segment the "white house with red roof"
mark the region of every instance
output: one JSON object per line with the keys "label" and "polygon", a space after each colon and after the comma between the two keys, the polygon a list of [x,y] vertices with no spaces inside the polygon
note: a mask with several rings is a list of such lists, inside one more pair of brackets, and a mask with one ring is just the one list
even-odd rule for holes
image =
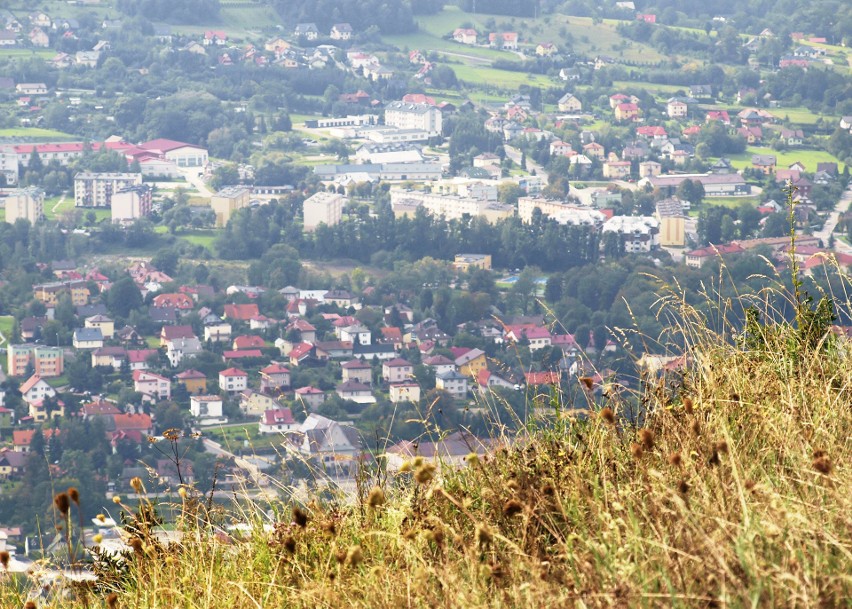
{"label": "white house with red roof", "polygon": [[42,401],[46,398],[51,398],[56,396],[56,390],[37,374],[33,374],[26,382],[21,385],[19,389],[24,400],[29,404]]}
{"label": "white house with red roof", "polygon": [[233,346],[233,350],[258,349],[265,347],[265,342],[262,337],[254,335],[242,335],[234,338],[232,346]]}
{"label": "white house with red roof", "polygon": [[221,397],[209,395],[196,395],[190,397],[190,411],[192,415],[201,425],[211,424],[228,421],[223,415],[223,401]]}
{"label": "white house with red roof", "polygon": [[251,304],[226,304],[224,307],[224,318],[234,321],[249,321],[253,318],[259,316],[259,309],[257,304],[249,303]]}
{"label": "white house with red roof", "polygon": [[552,345],[552,337],[550,331],[546,328],[530,324],[515,325],[507,326],[504,336],[504,341],[516,343],[522,340],[528,340],[531,352]]}
{"label": "white house with red roof", "polygon": [[325,400],[325,393],[321,390],[311,386],[307,386],[294,390],[295,398],[303,403],[308,410],[319,407]]}
{"label": "white house with red roof", "polygon": [[366,361],[359,359],[354,359],[341,364],[342,374],[343,381],[355,381],[369,385],[372,384],[372,366]]}
{"label": "white house with red roof", "polygon": [[209,30],[204,32],[203,45],[205,46],[209,46],[213,45],[222,46],[226,44],[228,37],[224,31],[218,30]]}
{"label": "white house with red roof", "polygon": [[134,386],[134,391],[141,393],[148,399],[152,401],[170,399],[171,391],[171,383],[169,379],[149,371],[145,370],[135,370],[132,375]]}
{"label": "white house with red roof", "polygon": [[258,428],[259,433],[264,434],[281,433],[295,430],[299,427],[299,423],[295,420],[289,408],[279,408],[275,409],[269,409],[264,412]]}
{"label": "white house with red roof", "polygon": [[477,33],[475,29],[469,28],[457,28],[453,33],[453,40],[462,44],[475,45],[477,41]]}
{"label": "white house with red roof", "polygon": [[127,357],[131,371],[141,370],[145,370],[149,368],[147,359],[153,355],[160,355],[157,349],[136,349],[136,350],[127,350]]}
{"label": "white house with red roof", "polygon": [[413,365],[405,359],[399,358],[395,358],[391,360],[384,362],[382,368],[382,373],[383,379],[392,384],[410,380],[413,374]]}
{"label": "white house with red roof", "polygon": [[232,367],[219,372],[219,385],[221,390],[231,393],[241,392],[247,388],[248,380],[248,374],[237,368]]}

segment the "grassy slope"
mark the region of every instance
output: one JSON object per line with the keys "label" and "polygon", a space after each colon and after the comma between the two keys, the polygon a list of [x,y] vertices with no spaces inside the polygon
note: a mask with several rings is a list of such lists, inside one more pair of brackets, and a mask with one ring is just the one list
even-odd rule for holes
{"label": "grassy slope", "polygon": [[[707,331],[703,316],[673,296],[666,319],[679,319],[680,337],[693,347],[694,366],[664,382],[650,382],[641,394],[587,395],[589,417],[567,414],[547,427],[514,437],[515,445],[469,461],[466,469],[437,471],[428,461],[410,463],[415,473],[401,475],[350,508],[307,497],[304,518],[292,516],[290,502],[275,504],[275,529],[261,530],[261,509],[246,498],[232,510],[214,516],[217,521],[247,520],[259,526],[242,538],[212,537],[186,520],[187,542],[166,552],[142,534],[140,556],[132,561],[127,588],[119,592],[119,606],[146,609],[177,606],[184,608],[329,607],[387,608],[410,607],[568,607],[847,606],[852,590],[852,410],[852,358],[846,350],[798,347],[794,333],[776,326],[752,334],[765,340],[763,346],[746,352]],[[629,411],[633,398],[642,400],[653,412],[639,430],[612,417]],[[0,588],[0,605],[19,606],[10,588]],[[59,601],[44,607],[77,607],[81,602]],[[200,508],[190,497],[184,507],[188,515]]]}
{"label": "grassy slope", "polygon": [[739,169],[751,166],[751,159],[752,155],[760,154],[775,155],[779,168],[785,168],[797,161],[803,163],[809,172],[815,171],[818,162],[838,162],[839,170],[843,170],[844,165],[828,152],[820,150],[793,149],[784,151],[776,151],[766,147],[749,146],[745,153],[729,156],[733,166]]}

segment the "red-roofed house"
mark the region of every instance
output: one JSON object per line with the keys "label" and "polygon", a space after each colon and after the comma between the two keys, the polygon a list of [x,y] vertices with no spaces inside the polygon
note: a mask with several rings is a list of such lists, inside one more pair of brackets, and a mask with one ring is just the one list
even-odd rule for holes
{"label": "red-roofed house", "polygon": [[179,167],[203,167],[207,165],[208,159],[207,150],[198,146],[168,139],[155,139],[140,145],[139,148],[154,153],[158,156],[172,162]]}
{"label": "red-roofed house", "polygon": [[206,382],[207,380],[205,375],[200,371],[192,369],[188,369],[176,375],[177,384],[183,385],[187,392],[191,394],[204,394],[207,390]]}
{"label": "red-roofed house", "polygon": [[155,355],[160,355],[157,349],[139,349],[135,350],[127,350],[127,357],[130,369],[134,371],[137,370],[144,370],[148,369],[148,358]]}
{"label": "red-roofed house", "polygon": [[636,134],[643,137],[657,139],[663,139],[667,137],[667,133],[664,127],[660,126],[649,126],[641,126],[636,129]]}
{"label": "red-roofed house", "polygon": [[307,386],[295,390],[295,398],[303,402],[308,410],[318,407],[325,401],[325,396],[324,392],[311,386]]}
{"label": "red-roofed house", "polygon": [[477,33],[475,29],[467,28],[457,28],[453,33],[453,40],[462,44],[475,45],[477,41]]}
{"label": "red-roofed house", "polygon": [[560,381],[559,373],[554,371],[546,371],[544,372],[531,372],[525,373],[525,381],[528,386],[558,385]]}
{"label": "red-roofed house", "polygon": [[233,341],[233,350],[254,349],[259,349],[265,347],[265,342],[262,337],[254,335],[243,335],[236,337]]}
{"label": "red-roofed house", "polygon": [[253,318],[259,316],[259,311],[258,304],[226,304],[224,307],[224,316],[228,319],[238,321],[249,321]]}
{"label": "red-roofed house", "polygon": [[638,119],[640,110],[637,104],[631,103],[620,103],[615,108],[615,119],[618,121],[633,121]]}
{"label": "red-roofed house", "polygon": [[265,411],[258,428],[259,433],[264,434],[280,433],[290,431],[298,428],[299,424],[293,417],[291,410],[288,408],[279,408],[277,409],[270,409]]}
{"label": "red-roofed house", "polygon": [[382,375],[383,379],[390,383],[398,383],[409,380],[413,374],[413,365],[405,359],[400,358],[397,358],[384,362],[382,368]]}
{"label": "red-roofed house", "polygon": [[219,385],[221,390],[231,393],[237,393],[245,390],[247,386],[248,377],[247,373],[237,368],[232,367],[219,372]]}
{"label": "red-roofed house", "polygon": [[372,384],[372,366],[367,362],[360,359],[355,359],[346,362],[341,365],[343,381],[355,381],[368,385]]}
{"label": "red-roofed house", "polygon": [[221,46],[226,44],[227,40],[227,35],[224,31],[216,30],[209,30],[204,33],[203,45],[205,46],[216,45]]}
{"label": "red-roofed house", "polygon": [[191,326],[185,325],[180,325],[172,326],[166,325],[162,327],[160,334],[160,346],[167,346],[172,340],[181,339],[195,338],[194,331]]}
{"label": "red-roofed house", "polygon": [[114,425],[115,431],[129,433],[135,432],[147,436],[151,434],[153,428],[151,416],[145,414],[117,414],[112,417]]}
{"label": "red-roofed house", "polygon": [[728,113],[725,109],[720,111],[708,111],[706,117],[706,122],[713,122],[715,121],[720,122],[726,125],[730,125],[730,118]]}
{"label": "red-roofed house", "polygon": [[[36,430],[13,430],[13,451],[21,453],[26,453],[30,451],[30,446]],[[60,434],[60,430],[56,429],[46,429],[42,431],[45,441],[51,439],[54,435],[58,436]]]}
{"label": "red-roofed house", "polygon": [[170,399],[171,383],[169,379],[145,370],[135,370],[132,376],[134,383],[134,390],[142,394],[148,399],[152,401]]}
{"label": "red-roofed house", "polygon": [[33,374],[27,381],[20,386],[19,390],[24,400],[28,403],[40,402],[47,398],[55,397],[56,393],[55,389],[37,374]]}
{"label": "red-roofed house", "polygon": [[289,354],[290,364],[293,366],[297,366],[311,356],[315,347],[311,344],[302,342],[294,345]]}
{"label": "red-roofed house", "polygon": [[719,245],[711,245],[707,247],[688,252],[685,259],[686,265],[695,268],[701,268],[704,263],[713,259],[717,259],[721,256],[741,253],[745,251],[739,244],[721,244]]}
{"label": "red-roofed house", "polygon": [[223,360],[227,362],[228,360],[252,358],[263,358],[263,353],[258,349],[244,349],[240,350],[227,350],[223,352]]}
{"label": "red-roofed house", "polygon": [[193,300],[189,295],[182,293],[167,293],[157,295],[153,300],[153,306],[158,307],[167,307],[182,310],[190,310],[194,308],[195,304]]}
{"label": "red-roofed house", "polygon": [[518,342],[524,339],[529,340],[529,347],[531,351],[546,347],[551,346],[552,342],[552,338],[550,333],[546,328],[537,326],[533,324],[523,324],[521,325],[507,326],[504,336],[504,340],[511,342]]}
{"label": "red-roofed house", "polygon": [[289,369],[278,363],[273,363],[260,370],[261,381],[260,382],[260,388],[261,392],[278,392],[284,388],[289,387],[291,375]]}

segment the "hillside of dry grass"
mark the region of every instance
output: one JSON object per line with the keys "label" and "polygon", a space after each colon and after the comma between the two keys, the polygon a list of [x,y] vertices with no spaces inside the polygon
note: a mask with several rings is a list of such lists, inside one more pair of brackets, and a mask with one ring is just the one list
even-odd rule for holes
{"label": "hillside of dry grass", "polygon": [[[279,504],[272,528],[261,511],[246,503],[226,513],[206,513],[203,502],[185,493],[181,542],[166,546],[154,538],[144,517],[125,530],[131,549],[124,562],[98,562],[99,581],[39,599],[38,607],[80,607],[165,608],[352,607],[397,609],[404,607],[847,607],[852,605],[852,445],[852,346],[830,335],[802,330],[804,322],[821,324],[817,309],[794,325],[752,323],[742,341],[721,340],[682,312],[689,366],[674,375],[647,377],[638,393],[609,388],[601,396],[588,392],[589,410],[562,412],[555,424],[532,430],[457,471],[417,457],[395,477],[364,480],[364,490],[355,506],[315,500],[305,505]],[[21,607],[36,588],[22,581],[18,588],[0,587],[0,606]],[[210,521],[224,525],[236,520],[253,525],[243,535],[211,533]],[[639,404],[648,411],[640,427],[631,425],[624,415]]]}

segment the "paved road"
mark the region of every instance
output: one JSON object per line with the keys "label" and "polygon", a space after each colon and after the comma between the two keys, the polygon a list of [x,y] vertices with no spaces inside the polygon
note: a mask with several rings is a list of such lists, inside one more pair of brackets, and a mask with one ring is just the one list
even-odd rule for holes
{"label": "paved road", "polygon": [[[535,170],[537,176],[541,177],[546,184],[548,180],[548,174],[544,168],[528,157],[526,160],[527,170],[531,172]],[[507,156],[509,158],[515,163],[520,166],[522,153],[519,149],[505,144],[504,148]]]}
{"label": "paved road", "polygon": [[187,182],[188,182],[204,197],[212,197],[214,193],[210,190],[198,174],[198,168],[180,169]]}
{"label": "paved road", "polygon": [[64,201],[67,195],[63,194],[62,195],[55,205],[53,207],[51,211],[54,215],[55,214],[57,209]]}
{"label": "paved road", "polygon": [[[827,246],[830,236],[836,227],[839,221],[840,215],[848,211],[852,202],[852,186],[844,191],[840,199],[833,210],[829,215],[822,229],[813,235],[817,237]],[[852,246],[839,239],[835,238],[833,250],[837,252],[852,255]]]}

